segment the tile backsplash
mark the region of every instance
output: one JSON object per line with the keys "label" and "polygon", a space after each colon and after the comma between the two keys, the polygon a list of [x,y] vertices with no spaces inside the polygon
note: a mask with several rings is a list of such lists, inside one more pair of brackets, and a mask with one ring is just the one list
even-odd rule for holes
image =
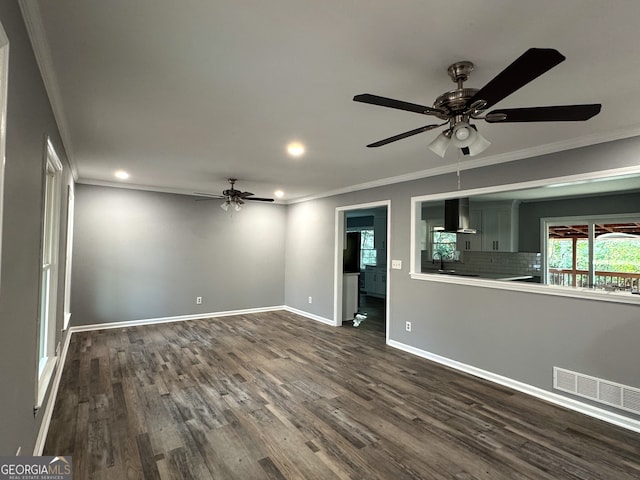
{"label": "tile backsplash", "polygon": [[[532,252],[494,252],[472,251],[464,251],[460,253],[460,260],[456,262],[445,262],[446,268],[455,268],[470,273],[497,273],[539,276],[541,271],[541,254]],[[427,251],[422,251],[422,271],[427,271],[434,268],[433,262],[428,259]],[[439,264],[438,260],[435,264]]]}
{"label": "tile backsplash", "polygon": [[541,254],[529,252],[487,252],[465,251],[461,253],[461,259],[460,263],[464,265],[464,270],[471,272],[504,273],[509,274],[540,275],[541,269]]}

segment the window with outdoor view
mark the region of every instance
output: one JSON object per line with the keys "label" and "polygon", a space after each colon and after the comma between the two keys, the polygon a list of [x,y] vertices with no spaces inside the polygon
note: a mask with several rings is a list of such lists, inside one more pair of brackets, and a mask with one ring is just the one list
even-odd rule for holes
{"label": "window with outdoor view", "polygon": [[431,234],[432,242],[432,260],[454,260],[457,246],[457,234],[455,233],[435,230],[432,230]]}
{"label": "window with outdoor view", "polygon": [[595,288],[609,290],[624,290],[637,291],[640,283],[640,217],[628,216],[594,217],[586,221],[571,218],[559,220],[549,219],[545,222],[547,235],[546,250],[546,283],[554,285]]}
{"label": "window with outdoor view", "polygon": [[366,229],[360,231],[361,235],[361,267],[368,265],[376,266],[376,255],[376,251],[374,247],[374,229]]}

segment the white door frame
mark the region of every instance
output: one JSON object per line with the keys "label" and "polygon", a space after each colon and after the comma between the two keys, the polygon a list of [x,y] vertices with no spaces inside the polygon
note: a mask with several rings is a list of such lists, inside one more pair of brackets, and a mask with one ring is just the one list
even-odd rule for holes
{"label": "white door frame", "polygon": [[342,326],[342,302],[343,280],[343,253],[345,241],[345,212],[355,210],[380,207],[386,207],[387,212],[386,233],[386,252],[387,264],[386,269],[387,273],[386,278],[387,278],[385,299],[386,331],[385,335],[387,343],[389,339],[389,328],[390,282],[389,268],[390,262],[390,232],[391,200],[385,200],[374,202],[336,207],[335,214],[335,232],[334,273],[334,326]]}

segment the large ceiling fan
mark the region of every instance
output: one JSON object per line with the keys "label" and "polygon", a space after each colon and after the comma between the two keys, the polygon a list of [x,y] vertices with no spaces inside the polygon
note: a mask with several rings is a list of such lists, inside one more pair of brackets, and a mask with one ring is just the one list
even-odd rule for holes
{"label": "large ceiling fan", "polygon": [[484,112],[517,90],[565,60],[564,56],[554,49],[531,48],[480,89],[463,87],[474,67],[473,63],[466,61],[457,62],[448,67],[448,74],[458,87],[437,97],[432,107],[424,106],[370,94],[361,94],[354,97],[354,101],[403,110],[436,117],[445,122],[437,124],[431,124],[369,144],[367,147],[377,147],[446,125],[448,126],[428,147],[443,158],[450,143],[460,149],[463,154],[472,156],[480,153],[490,146],[490,142],[480,135],[472,120],[484,120],[491,123],[564,121],[585,121],[598,114],[601,109],[601,104],[567,105],[500,109]]}
{"label": "large ceiling fan", "polygon": [[275,200],[270,198],[255,197],[253,193],[249,192],[245,192],[235,189],[235,183],[238,180],[234,178],[229,178],[228,181],[231,186],[230,188],[223,190],[222,195],[217,195],[199,192],[195,192],[196,195],[209,197],[213,198],[224,199],[224,201],[220,207],[226,211],[232,208],[237,211],[241,210],[245,200],[251,201],[272,202]]}

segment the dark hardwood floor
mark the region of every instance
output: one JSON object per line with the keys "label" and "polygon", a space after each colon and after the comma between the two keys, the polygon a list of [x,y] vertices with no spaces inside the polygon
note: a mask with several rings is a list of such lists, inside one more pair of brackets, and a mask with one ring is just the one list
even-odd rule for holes
{"label": "dark hardwood floor", "polygon": [[[357,328],[364,330],[372,330],[386,334],[386,303],[384,298],[374,297],[361,293],[359,299],[359,306],[358,310],[367,314],[366,320],[359,324]],[[344,327],[353,327],[354,325],[353,321],[342,322]]]}
{"label": "dark hardwood floor", "polygon": [[44,454],[73,456],[75,479],[320,479],[455,479],[462,480],[535,479],[640,479],[640,435],[627,431],[471,376],[462,374],[384,345],[384,334],[373,330],[331,327],[285,312],[276,312],[79,333],[72,335]]}

